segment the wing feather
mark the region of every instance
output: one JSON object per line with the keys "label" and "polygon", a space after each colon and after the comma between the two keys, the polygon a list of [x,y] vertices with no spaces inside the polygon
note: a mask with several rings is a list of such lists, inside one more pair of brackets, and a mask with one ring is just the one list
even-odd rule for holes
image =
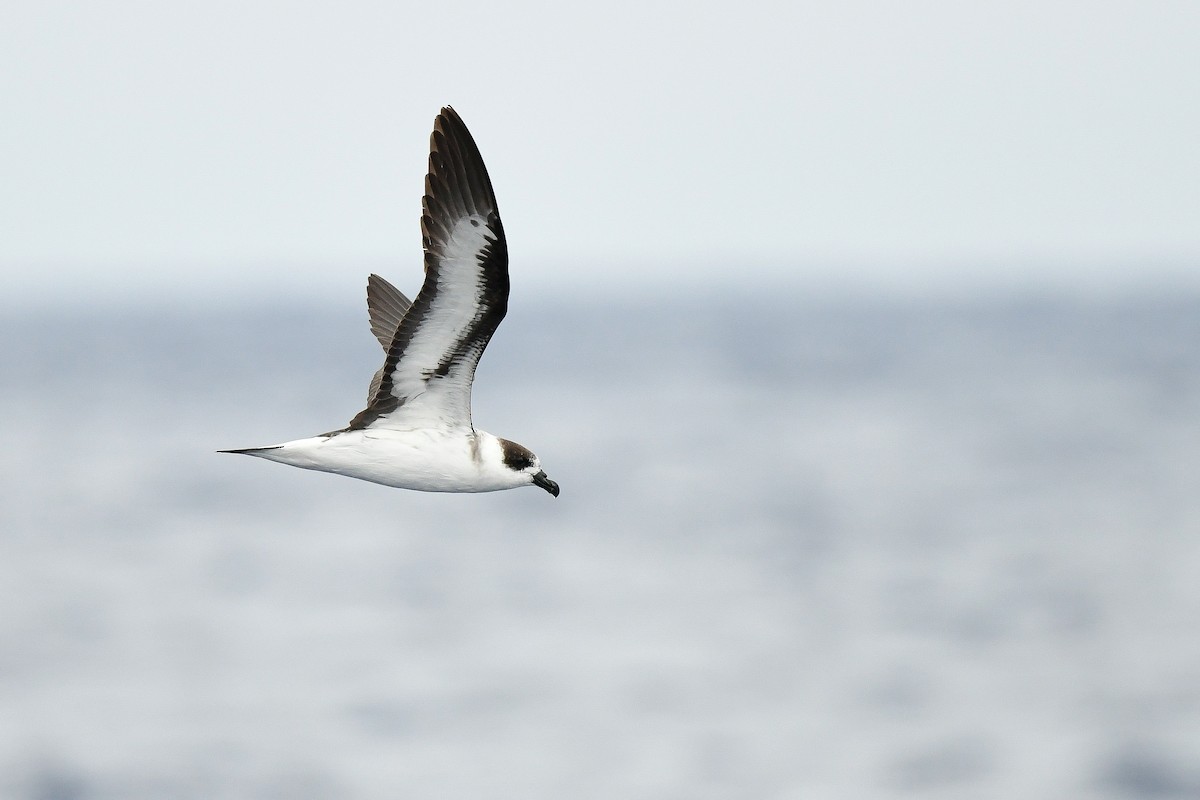
{"label": "wing feather", "polygon": [[351,421],[349,428],[471,427],[470,388],[478,361],[506,312],[509,287],[507,248],[491,182],[477,146],[457,113],[447,106],[437,118],[433,129],[421,223],[425,261],[425,278],[422,288],[396,328],[380,376],[367,407]]}
{"label": "wing feather", "polygon": [[368,279],[367,292],[367,300],[371,331],[378,340],[386,353],[389,348],[402,319],[412,304],[410,300],[394,286],[379,275],[371,274]]}
{"label": "wing feather", "polygon": [[[383,348],[386,354],[402,319],[412,303],[403,293],[379,275],[371,274],[368,279],[367,292],[367,300],[371,331]],[[373,375],[368,394],[368,403],[376,394],[382,381],[384,371],[382,367]]]}

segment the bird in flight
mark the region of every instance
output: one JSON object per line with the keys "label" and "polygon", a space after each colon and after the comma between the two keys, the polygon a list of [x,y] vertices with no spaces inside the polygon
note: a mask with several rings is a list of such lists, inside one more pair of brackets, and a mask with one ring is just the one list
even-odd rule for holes
{"label": "bird in flight", "polygon": [[509,288],[507,245],[491,182],[475,141],[456,112],[445,106],[434,122],[421,221],[425,268],[425,282],[413,302],[377,274],[369,276],[367,294],[371,328],[386,353],[384,364],[371,381],[367,405],[343,429],[270,446],[219,451],[249,455],[306,469],[330,472],[394,487],[435,492],[485,492],[535,485],[558,497],[559,485],[547,476],[538,457],[524,446],[473,427],[471,412],[471,389],[478,361],[506,313]]}

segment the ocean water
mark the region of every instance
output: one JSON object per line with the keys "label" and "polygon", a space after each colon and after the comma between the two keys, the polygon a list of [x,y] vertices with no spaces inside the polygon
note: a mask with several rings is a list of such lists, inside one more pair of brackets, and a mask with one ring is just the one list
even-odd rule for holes
{"label": "ocean water", "polygon": [[476,425],[534,448],[563,491],[557,500],[534,488],[490,495],[423,495],[213,452],[221,448],[269,444],[338,427],[359,410],[380,355],[360,308],[252,306],[8,313],[0,323],[0,797],[27,800],[286,798],[549,798],[647,800],[878,798],[1200,798],[1200,295],[1112,300],[1032,299],[921,301],[676,298],[595,306],[517,299],[480,368],[475,395]]}

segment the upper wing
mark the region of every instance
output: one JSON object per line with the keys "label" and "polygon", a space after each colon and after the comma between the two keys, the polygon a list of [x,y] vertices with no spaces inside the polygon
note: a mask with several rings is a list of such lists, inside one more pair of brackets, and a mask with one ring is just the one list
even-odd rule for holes
{"label": "upper wing", "polygon": [[[368,279],[367,292],[367,301],[371,330],[387,354],[401,321],[412,303],[407,297],[386,280],[375,274],[371,274]],[[382,381],[384,369],[380,368],[373,377],[368,394],[368,403],[374,397]]]}
{"label": "upper wing", "polygon": [[425,279],[422,288],[391,338],[380,381],[366,408],[351,421],[349,428],[471,427],[470,390],[478,360],[506,312],[509,287],[507,247],[491,183],[476,144],[456,112],[446,106],[438,116],[433,129],[421,224],[425,257]]}
{"label": "upper wing", "polygon": [[379,275],[371,274],[368,279],[367,292],[367,300],[371,331],[379,341],[386,354],[389,349],[399,325],[412,303],[403,293]]}

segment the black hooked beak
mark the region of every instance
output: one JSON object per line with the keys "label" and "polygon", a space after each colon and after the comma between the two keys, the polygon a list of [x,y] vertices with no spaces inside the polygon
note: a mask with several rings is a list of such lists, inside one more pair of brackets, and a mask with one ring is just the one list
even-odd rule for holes
{"label": "black hooked beak", "polygon": [[559,496],[560,490],[559,485],[548,477],[544,470],[538,472],[534,475],[532,480],[533,484],[545,490],[555,497]]}

